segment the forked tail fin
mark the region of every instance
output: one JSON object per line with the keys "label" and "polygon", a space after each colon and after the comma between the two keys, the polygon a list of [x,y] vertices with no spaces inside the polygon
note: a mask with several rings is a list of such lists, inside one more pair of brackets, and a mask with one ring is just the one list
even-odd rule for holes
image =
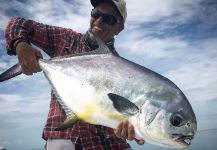
{"label": "forked tail fin", "polygon": [[10,79],[19,75],[22,74],[22,70],[20,64],[18,63],[16,64],[4,72],[0,74],[0,82],[2,82],[6,80]]}

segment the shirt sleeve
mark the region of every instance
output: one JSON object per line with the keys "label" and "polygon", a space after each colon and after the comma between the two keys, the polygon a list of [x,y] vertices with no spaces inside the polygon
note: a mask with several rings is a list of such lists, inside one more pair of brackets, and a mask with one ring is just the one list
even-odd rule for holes
{"label": "shirt sleeve", "polygon": [[35,45],[45,51],[49,56],[53,56],[55,52],[56,50],[57,52],[58,42],[62,40],[60,40],[62,36],[66,31],[68,29],[48,25],[36,22],[32,20],[27,20],[23,18],[18,17],[14,17],[16,18],[13,18],[9,21],[5,31],[6,45],[7,53],[10,55],[16,55],[16,52],[13,46],[14,42],[18,40],[22,40]]}

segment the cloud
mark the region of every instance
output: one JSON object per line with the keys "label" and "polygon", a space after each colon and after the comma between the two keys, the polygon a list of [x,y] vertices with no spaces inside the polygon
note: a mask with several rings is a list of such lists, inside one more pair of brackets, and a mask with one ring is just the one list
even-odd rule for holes
{"label": "cloud", "polygon": [[[128,13],[129,19],[130,21],[140,23],[147,22],[151,22],[158,21],[162,19],[166,19],[167,23],[172,21],[175,23],[185,23],[194,16],[198,8],[198,6],[202,0],[196,0],[192,1],[186,0],[179,1],[169,0],[165,0],[162,2],[157,1],[159,0],[144,0],[137,3],[133,0],[129,0],[128,2],[127,0],[128,10],[131,13]],[[167,19],[168,18],[173,18],[173,20]]]}
{"label": "cloud", "polygon": [[166,37],[182,36],[182,38],[188,38],[188,40],[197,40],[203,38],[212,38],[217,36],[217,31],[215,30],[217,23],[216,19],[217,15],[217,9],[216,11],[217,3],[213,0],[196,0],[192,1],[184,0],[182,1],[166,0],[161,3],[156,0],[153,1],[149,0],[145,0],[139,3],[135,3],[134,1],[130,1],[127,3],[129,7],[128,19],[127,24],[127,30],[132,31],[137,31],[144,34],[142,36]]}
{"label": "cloud", "polygon": [[6,1],[2,1],[0,7],[0,16],[1,20],[0,25],[0,29],[5,29],[8,21],[12,16],[13,18],[13,15],[17,15],[26,14],[24,13],[25,11],[25,3],[22,3],[21,1],[13,0],[9,1],[11,2]]}
{"label": "cloud", "polygon": [[[209,101],[215,99],[217,100],[217,96],[216,92],[217,88],[217,76],[216,78],[217,70],[216,68],[217,64],[217,46],[215,43],[217,42],[217,38],[215,39],[207,39],[202,41],[198,41],[198,42],[194,48],[190,47],[185,50],[184,51],[185,56],[181,55],[183,58],[182,65],[175,69],[169,71],[164,75],[166,76],[177,83],[178,85],[187,91],[192,91],[192,93],[194,93],[193,91],[197,91],[197,95],[194,95],[194,99],[197,99],[197,101],[203,100],[204,101]],[[198,94],[198,91],[200,91],[200,94]]]}
{"label": "cloud", "polygon": [[[88,1],[71,1],[73,2],[56,0],[52,1],[46,0],[47,1],[41,0],[37,0],[39,1],[33,1],[27,9],[30,14],[32,14],[34,19],[44,23],[70,28],[74,29],[76,31],[84,32],[88,29],[89,25],[90,16],[89,11],[90,13],[91,7]],[[39,7],[34,7],[37,5]]]}
{"label": "cloud", "polygon": [[16,16],[20,16],[25,18],[30,19],[47,24],[52,25],[70,28],[72,28],[77,31],[81,32],[85,32],[88,28],[89,26],[90,14],[91,6],[88,1],[70,1],[54,0],[52,1],[48,0],[44,0],[28,1],[30,2],[24,1],[23,2],[14,0],[10,3],[6,1],[3,3],[1,8],[2,16],[0,16],[4,21],[1,25],[1,29],[5,28],[10,16],[10,18],[15,16],[10,15],[9,11],[14,11],[13,15],[17,12]]}
{"label": "cloud", "polygon": [[1,94],[0,97],[0,101],[3,102],[0,107],[1,111],[0,110],[1,115],[3,113],[7,113],[13,111],[17,111],[19,109],[19,105],[17,105],[21,100],[21,96],[17,95]]}
{"label": "cloud", "polygon": [[[170,58],[176,56],[176,52],[179,51],[182,53],[181,49],[182,50],[184,50],[190,47],[188,43],[180,38],[181,37],[169,37],[165,38],[151,37],[142,37],[143,32],[137,33],[139,32],[130,32],[127,37],[126,37],[122,40],[126,42],[118,45],[120,46],[120,47],[128,52],[132,53],[131,54],[139,56],[142,55],[148,58],[155,59],[159,59],[163,58],[165,59]],[[130,42],[133,41],[135,42]]]}
{"label": "cloud", "polygon": [[[0,106],[0,115],[2,116],[7,114],[11,114],[10,118],[12,118],[20,114],[32,115],[36,115],[46,113],[49,107],[50,97],[50,92],[51,88],[48,83],[48,82],[44,76],[41,71],[41,73],[38,73],[31,76],[21,75],[12,79],[6,81],[1,83],[0,98],[1,105]],[[44,108],[46,107],[47,109]]]}
{"label": "cloud", "polygon": [[[49,100],[49,95],[41,94],[38,96],[37,97],[33,95],[28,94],[28,96],[19,95],[15,94],[0,94],[0,100],[1,104],[0,109],[1,110],[0,113],[2,115],[9,113],[14,113],[12,112],[19,113],[24,113],[29,114],[27,113],[34,114],[39,114],[45,111],[44,107],[41,106],[48,106],[47,104]],[[32,93],[31,91],[28,92]]]}
{"label": "cloud", "polygon": [[9,19],[10,18],[4,15],[0,15],[0,21],[1,19],[0,24],[0,29],[1,29],[5,30],[7,23]]}
{"label": "cloud", "polygon": [[[199,61],[196,62],[188,63],[177,69],[169,71],[165,76],[172,80],[183,89],[186,91],[192,91],[193,94],[195,89],[197,92],[195,93],[193,98],[197,100],[198,101],[207,101],[212,100],[217,97],[216,88],[217,90],[217,84],[213,84],[217,82],[217,77],[216,79],[217,69],[216,70],[217,62],[217,58],[211,60],[208,58],[203,57],[202,59],[206,59],[202,61],[197,60]],[[200,90],[200,94],[198,94],[198,90],[199,92]]]}
{"label": "cloud", "polygon": [[7,64],[6,62],[0,62],[0,68],[6,68]]}

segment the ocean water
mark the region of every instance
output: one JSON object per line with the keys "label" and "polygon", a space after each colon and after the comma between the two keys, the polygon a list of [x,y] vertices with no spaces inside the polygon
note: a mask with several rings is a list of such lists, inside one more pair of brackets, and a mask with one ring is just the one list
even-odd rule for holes
{"label": "ocean water", "polygon": [[[217,129],[209,129],[211,130],[206,130],[198,131],[194,138],[191,142],[191,143],[190,147],[185,150],[217,150]],[[176,149],[168,148],[164,148],[148,144],[149,143],[146,143],[143,145],[142,146],[138,145],[134,142],[130,142],[131,146],[132,146],[133,150],[174,150]]]}

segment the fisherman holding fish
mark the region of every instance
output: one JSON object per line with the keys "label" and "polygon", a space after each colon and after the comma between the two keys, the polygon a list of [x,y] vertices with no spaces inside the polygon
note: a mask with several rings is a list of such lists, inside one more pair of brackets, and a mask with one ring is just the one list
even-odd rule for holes
{"label": "fisherman holding fish", "polygon": [[[91,51],[99,47],[95,39],[90,32],[97,36],[104,41],[111,51],[116,55],[118,55],[114,47],[114,36],[119,34],[123,30],[127,15],[126,8],[126,4],[124,0],[90,0],[93,7],[91,13],[90,28],[85,34],[81,34],[69,29],[47,25],[36,22],[32,20],[27,20],[23,18],[17,17],[10,20],[6,29],[7,51],[9,55],[17,55],[23,73],[27,75],[33,75],[33,74],[41,71],[37,60],[42,57],[41,53],[35,48],[31,44],[35,45],[41,49],[51,57],[55,57]],[[133,125],[126,120],[120,122],[116,130],[103,126],[89,124],[78,120],[73,126],[62,131],[56,131],[55,129],[59,127],[66,119],[66,115],[64,111],[61,107],[55,95],[52,90],[50,108],[46,124],[43,133],[43,137],[46,141],[46,150],[70,150],[74,149],[93,150],[122,150],[131,149],[129,144],[125,140],[134,140],[141,145],[146,141],[136,139]]]}

